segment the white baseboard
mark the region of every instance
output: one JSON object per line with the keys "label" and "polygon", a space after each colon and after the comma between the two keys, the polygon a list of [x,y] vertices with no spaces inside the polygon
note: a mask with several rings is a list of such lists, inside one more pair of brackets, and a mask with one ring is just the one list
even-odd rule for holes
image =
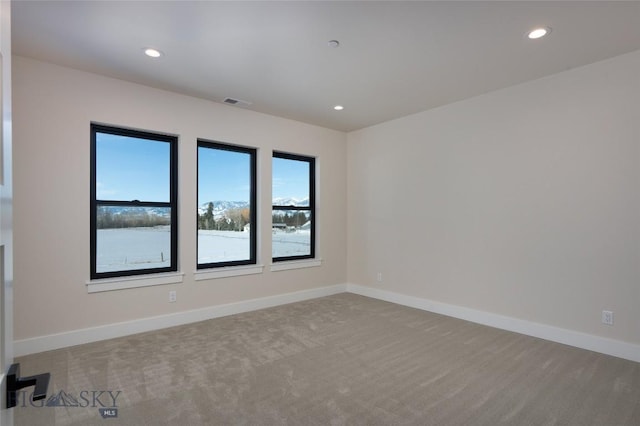
{"label": "white baseboard", "polygon": [[601,353],[633,361],[640,362],[640,345],[625,342],[574,331],[496,314],[429,300],[359,285],[347,284],[348,292],[394,303],[431,312],[445,315],[501,329],[510,331]]}
{"label": "white baseboard", "polygon": [[135,320],[76,330],[14,341],[14,356],[18,357],[26,355],[119,337],[181,325],[281,305],[346,292],[346,284],[317,288],[222,305]]}

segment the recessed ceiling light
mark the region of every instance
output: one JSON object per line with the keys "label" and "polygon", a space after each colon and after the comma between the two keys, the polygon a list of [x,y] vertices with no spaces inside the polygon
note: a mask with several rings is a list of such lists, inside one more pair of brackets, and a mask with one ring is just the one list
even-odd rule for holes
{"label": "recessed ceiling light", "polygon": [[328,42],[328,46],[334,48],[338,48],[340,46],[340,42],[337,40],[331,40]]}
{"label": "recessed ceiling light", "polygon": [[345,108],[341,105],[335,105],[333,108],[334,110],[339,111],[343,110]]}
{"label": "recessed ceiling light", "polygon": [[144,51],[145,55],[146,55],[153,58],[158,58],[164,55],[163,54],[161,51],[160,51],[154,48],[144,48]]}
{"label": "recessed ceiling light", "polygon": [[549,27],[540,27],[534,29],[527,34],[528,39],[538,39],[543,37],[547,35],[551,32],[551,28]]}

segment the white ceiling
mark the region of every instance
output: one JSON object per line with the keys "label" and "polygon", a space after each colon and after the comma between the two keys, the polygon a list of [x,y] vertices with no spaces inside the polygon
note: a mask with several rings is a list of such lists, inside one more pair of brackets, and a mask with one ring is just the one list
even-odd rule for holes
{"label": "white ceiling", "polygon": [[[640,49],[640,2],[585,1],[412,2],[332,1],[306,2],[122,1],[12,1],[13,53],[218,102],[230,97],[253,102],[249,109],[344,131],[350,131]],[[526,31],[540,25],[553,27],[550,35],[537,41],[525,39]],[[149,45],[166,53],[156,61],[143,55],[142,49]],[[328,47],[328,40],[340,40],[340,48]],[[338,113],[331,108],[338,103],[346,108]]]}

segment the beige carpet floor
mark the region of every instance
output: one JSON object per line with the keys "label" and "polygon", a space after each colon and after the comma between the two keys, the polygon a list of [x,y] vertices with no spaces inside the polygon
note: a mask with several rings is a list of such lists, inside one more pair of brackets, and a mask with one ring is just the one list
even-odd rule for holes
{"label": "beige carpet floor", "polygon": [[58,425],[325,425],[603,425],[640,425],[640,364],[608,356],[352,294],[342,294],[188,325],[21,357],[22,375],[51,371],[50,406],[33,406],[23,397],[14,412],[17,426]]}

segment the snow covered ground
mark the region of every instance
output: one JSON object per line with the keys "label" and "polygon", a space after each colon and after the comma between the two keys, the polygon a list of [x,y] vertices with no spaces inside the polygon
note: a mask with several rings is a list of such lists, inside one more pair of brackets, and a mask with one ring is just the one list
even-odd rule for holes
{"label": "snow covered ground", "polygon": [[103,229],[97,231],[97,272],[108,272],[125,270],[157,268],[170,266],[171,252],[170,235],[169,226],[160,227]]}
{"label": "snow covered ground", "polygon": [[[143,269],[165,267],[170,266],[170,236],[169,227],[156,227],[152,228],[134,228],[98,230],[97,239],[97,272],[106,272],[135,269]],[[198,263],[209,263],[245,260],[249,258],[249,232],[243,232],[203,230],[198,230]],[[309,231],[300,230],[295,232],[273,231],[272,237],[274,257],[306,255],[310,253],[310,235]]]}
{"label": "snow covered ground", "polygon": [[198,264],[206,263],[225,262],[243,260],[248,260],[250,256],[250,247],[249,232],[224,231],[208,230],[198,230]]}
{"label": "snow covered ground", "polygon": [[299,230],[294,232],[278,231],[273,231],[272,235],[273,257],[297,256],[308,255],[310,254],[311,241],[310,232],[307,230]]}
{"label": "snow covered ground", "polygon": [[[225,262],[239,260],[247,260],[249,257],[249,232],[243,232],[204,230],[198,230],[198,263],[204,263]],[[310,253],[310,235],[309,231],[286,232],[284,231],[274,231],[272,236],[273,252],[273,257],[306,255]]]}

